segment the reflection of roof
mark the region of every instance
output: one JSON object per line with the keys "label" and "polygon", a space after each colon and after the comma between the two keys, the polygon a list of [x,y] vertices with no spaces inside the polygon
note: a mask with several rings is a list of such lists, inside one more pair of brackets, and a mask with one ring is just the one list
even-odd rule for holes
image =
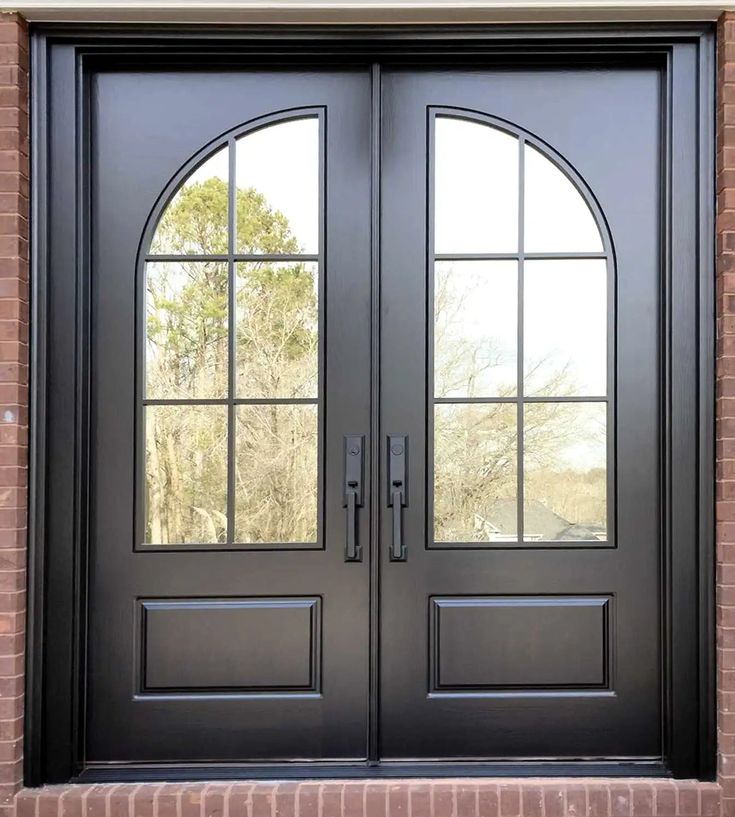
{"label": "reflection of roof", "polygon": [[[592,540],[598,538],[592,530],[585,526],[571,523],[551,510],[538,500],[532,500],[525,503],[524,512],[524,539],[545,540]],[[515,536],[517,525],[517,505],[514,499],[504,499],[496,501],[488,507],[485,514],[478,520],[491,538],[504,538],[508,536]]]}

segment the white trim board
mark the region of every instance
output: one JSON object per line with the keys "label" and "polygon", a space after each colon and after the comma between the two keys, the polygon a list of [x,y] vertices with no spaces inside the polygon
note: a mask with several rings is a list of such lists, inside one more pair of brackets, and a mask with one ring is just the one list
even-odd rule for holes
{"label": "white trim board", "polygon": [[505,22],[678,21],[715,20],[725,9],[735,9],[735,3],[712,0],[560,0],[270,0],[266,3],[262,0],[11,0],[12,4],[2,10],[19,12],[30,21],[121,22],[132,23],[136,22],[287,23],[428,23],[455,22],[460,23]]}

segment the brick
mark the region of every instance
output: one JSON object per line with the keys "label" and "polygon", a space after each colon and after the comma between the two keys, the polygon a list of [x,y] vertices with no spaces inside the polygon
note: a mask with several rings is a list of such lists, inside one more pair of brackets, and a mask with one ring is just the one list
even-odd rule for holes
{"label": "brick", "polygon": [[472,782],[470,783],[458,783],[455,790],[456,806],[456,817],[478,817],[478,788],[476,783]]}
{"label": "brick", "polygon": [[59,806],[60,817],[82,817],[82,796],[81,787],[70,787],[65,790],[60,799]]}
{"label": "brick", "polygon": [[500,817],[519,817],[521,813],[521,794],[519,786],[510,784],[500,784]]}
{"label": "brick", "polygon": [[697,786],[693,784],[689,784],[681,787],[679,791],[678,800],[678,817],[697,817],[699,814],[699,794]]}
{"label": "brick", "polygon": [[[431,792],[432,788],[430,784],[422,784],[420,783],[411,785],[409,793],[409,812],[412,817],[432,817]],[[347,801],[346,803],[345,814],[353,815],[353,811],[347,808]]]}
{"label": "brick", "polygon": [[[251,798],[251,793],[254,788],[254,783],[235,783],[230,791],[228,807],[228,813],[229,817],[245,817],[252,813]],[[298,789],[298,784],[292,784],[292,795],[295,801],[295,795]],[[278,815],[278,817],[288,817],[285,815]]]}
{"label": "brick", "polygon": [[17,817],[36,817],[38,802],[38,798],[33,794],[29,792],[25,792],[20,796],[19,796],[16,803]]}
{"label": "brick", "polygon": [[621,783],[613,783],[610,788],[610,811],[611,817],[631,817],[633,804],[632,799],[632,794],[629,786]]}
{"label": "brick", "polygon": [[[181,817],[201,817],[203,792],[203,786],[199,784],[191,784],[183,787],[179,796],[179,806]],[[134,817],[139,817],[135,814]]]}
{"label": "brick", "polygon": [[[452,785],[445,783],[441,783],[432,787],[433,803],[433,817],[453,817],[454,813],[454,791]],[[499,814],[499,801],[496,793],[496,807],[495,805],[496,814]],[[372,815],[367,816],[372,817]]]}
{"label": "brick", "polygon": [[[315,783],[305,783],[300,786],[298,792],[298,797],[297,814],[301,817],[319,817],[320,799],[319,795],[320,791],[320,785]],[[385,817],[385,810],[380,814],[376,813],[374,816],[367,813],[372,817]],[[385,803],[385,788],[381,787],[382,789],[381,794]]]}
{"label": "brick", "polygon": [[[344,785],[343,794],[343,814],[352,817],[364,817],[364,800],[365,784],[349,782]],[[409,813],[414,817],[419,817],[423,814],[429,815],[428,804],[429,790],[427,786],[412,786],[409,795]],[[279,814],[277,806],[276,817],[289,817],[289,815]],[[425,803],[422,797],[427,798]]]}
{"label": "brick", "polygon": [[610,813],[609,786],[602,784],[587,786],[587,796],[588,804],[587,811],[588,817],[609,817]]}
{"label": "brick", "polygon": [[251,795],[252,811],[252,817],[270,817],[275,805],[275,792],[271,787],[259,785],[254,788]]}
{"label": "brick", "polygon": [[[542,791],[544,817],[564,817],[565,813],[565,787],[561,781],[549,780],[551,781],[544,781],[541,787]],[[484,812],[480,807],[480,816],[484,817]]]}
{"label": "brick", "polygon": [[570,785],[565,792],[566,806],[566,812],[565,817],[585,817],[587,814],[587,802],[586,787],[583,785]]}
{"label": "brick", "polygon": [[649,783],[635,782],[631,784],[632,804],[633,808],[632,813],[634,817],[651,817],[655,814],[654,795],[654,787]]}
{"label": "brick", "polygon": [[[133,817],[132,812],[132,792],[133,788],[129,785],[120,785],[113,788],[108,798],[108,817]],[[165,808],[163,814],[160,810],[160,802],[159,805],[159,813],[160,817],[176,817],[175,810],[173,815],[166,814]]]}
{"label": "brick", "polygon": [[720,792],[718,788],[712,785],[703,787],[700,792],[700,810],[702,817],[720,817],[721,807],[721,799]]}
{"label": "brick", "polygon": [[[388,812],[391,817],[407,817],[408,813],[408,790],[405,784],[394,784],[390,786],[388,794]],[[330,815],[325,811],[323,811],[323,817],[334,817],[334,814]],[[325,797],[327,796],[327,792],[325,792]]]}
{"label": "brick", "polygon": [[521,801],[521,814],[525,817],[544,817],[544,801],[543,792],[541,788],[535,785],[527,785],[522,788]]}

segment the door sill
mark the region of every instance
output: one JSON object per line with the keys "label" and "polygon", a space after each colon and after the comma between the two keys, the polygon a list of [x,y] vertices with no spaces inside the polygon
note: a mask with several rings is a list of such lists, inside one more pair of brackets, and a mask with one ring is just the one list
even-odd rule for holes
{"label": "door sill", "polygon": [[246,764],[91,764],[71,780],[76,783],[215,781],[220,780],[299,780],[393,778],[436,778],[459,777],[470,778],[535,777],[670,777],[670,772],[660,759],[641,758],[593,761],[588,760],[498,761],[473,763],[428,761],[367,763],[357,762],[352,764],[323,762],[303,763],[286,763],[266,765]]}

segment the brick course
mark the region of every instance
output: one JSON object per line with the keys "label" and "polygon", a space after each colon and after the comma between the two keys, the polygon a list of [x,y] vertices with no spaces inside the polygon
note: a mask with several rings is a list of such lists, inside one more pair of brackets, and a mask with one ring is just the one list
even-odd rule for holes
{"label": "brick course", "polygon": [[14,13],[0,14],[0,817],[288,817],[542,817],[735,817],[735,13],[724,13],[718,27],[717,188],[717,484],[717,620],[719,781],[715,782],[630,779],[582,779],[346,781],[305,782],[72,785],[22,790],[22,741],[26,560],[28,408],[28,191],[28,29],[22,18]]}
{"label": "brick course", "polygon": [[273,783],[125,784],[60,786],[20,792],[17,802],[17,817],[343,817],[519,817],[721,817],[720,789],[718,784],[687,781],[624,779],[545,779],[513,780],[433,780],[286,782]]}

